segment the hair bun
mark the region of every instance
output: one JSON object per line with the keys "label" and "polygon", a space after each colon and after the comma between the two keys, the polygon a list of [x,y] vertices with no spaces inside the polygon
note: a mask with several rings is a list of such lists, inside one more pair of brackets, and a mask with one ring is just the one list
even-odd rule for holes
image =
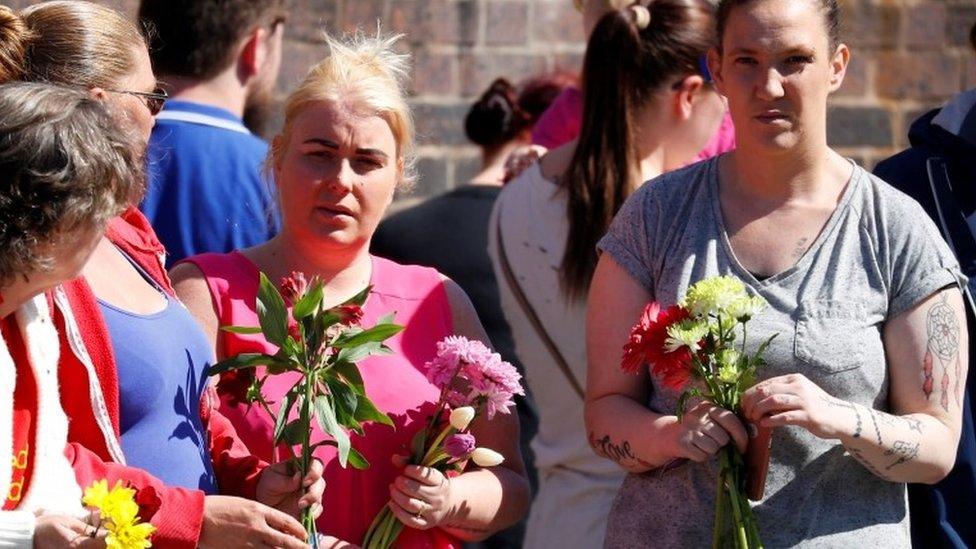
{"label": "hair bun", "polygon": [[506,79],[498,77],[471,108],[465,117],[465,132],[469,139],[476,144],[483,146],[499,145],[513,138],[522,127],[521,120],[522,116],[517,103],[516,88]]}
{"label": "hair bun", "polygon": [[640,30],[642,30],[648,27],[651,21],[651,14],[649,9],[644,4],[636,3],[628,7],[628,11],[631,16],[636,27]]}
{"label": "hair bun", "polygon": [[9,7],[0,5],[0,83],[21,79],[26,69],[26,53],[29,42],[33,34],[21,16]]}

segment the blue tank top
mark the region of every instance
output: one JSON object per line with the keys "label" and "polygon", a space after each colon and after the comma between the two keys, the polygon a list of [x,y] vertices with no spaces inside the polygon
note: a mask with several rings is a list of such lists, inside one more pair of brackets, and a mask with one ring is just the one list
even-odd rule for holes
{"label": "blue tank top", "polygon": [[207,494],[214,494],[218,492],[206,435],[199,413],[201,396],[207,380],[207,372],[212,360],[212,350],[202,330],[183,305],[167,294],[130,259],[132,265],[166,298],[166,307],[158,313],[142,315],[126,311],[100,300],[99,304],[109,332],[116,360],[119,382],[121,443],[128,465],[143,469],[172,486],[201,490]]}

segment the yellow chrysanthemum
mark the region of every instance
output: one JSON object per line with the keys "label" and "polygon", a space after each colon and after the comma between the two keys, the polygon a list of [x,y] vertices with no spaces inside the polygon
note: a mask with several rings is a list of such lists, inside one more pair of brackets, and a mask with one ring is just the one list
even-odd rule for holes
{"label": "yellow chrysanthemum", "polygon": [[744,284],[737,278],[730,276],[719,276],[704,279],[691,286],[688,290],[682,304],[687,309],[695,316],[701,316],[724,313],[725,309],[736,300],[747,296]]}
{"label": "yellow chrysanthemum", "polygon": [[138,523],[136,524],[125,524],[118,526],[111,524],[108,527],[109,534],[106,538],[107,549],[145,549],[151,547],[151,543],[150,538],[155,531],[155,527],[147,523]]}
{"label": "yellow chrysanthemum", "polygon": [[96,508],[101,508],[102,505],[109,492],[107,480],[99,480],[84,490],[82,501],[85,506]]}

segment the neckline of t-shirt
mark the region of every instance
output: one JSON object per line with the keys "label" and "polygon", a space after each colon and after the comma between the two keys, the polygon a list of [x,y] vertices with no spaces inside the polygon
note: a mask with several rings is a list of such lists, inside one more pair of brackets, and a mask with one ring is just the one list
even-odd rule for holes
{"label": "neckline of t-shirt", "polygon": [[[259,274],[262,272],[256,264],[239,250],[234,250],[230,252],[230,256],[236,256],[240,262],[246,266],[252,272],[255,279],[259,279]],[[375,293],[375,281],[382,262],[377,260],[377,257],[369,253],[370,263],[370,276],[367,285],[374,287],[371,293]],[[277,281],[271,281],[273,284]]]}
{"label": "neckline of t-shirt", "polygon": [[856,189],[861,183],[864,171],[852,160],[848,159],[853,168],[851,176],[846,185],[841,200],[811,246],[806,251],[803,256],[790,267],[780,272],[760,280],[741,264],[734,252],[725,225],[718,194],[719,174],[719,157],[714,157],[707,169],[709,199],[712,205],[713,220],[717,227],[722,249],[732,269],[750,285],[758,288],[771,286],[787,279],[799,272],[803,272],[839,224],[841,218],[849,206]]}

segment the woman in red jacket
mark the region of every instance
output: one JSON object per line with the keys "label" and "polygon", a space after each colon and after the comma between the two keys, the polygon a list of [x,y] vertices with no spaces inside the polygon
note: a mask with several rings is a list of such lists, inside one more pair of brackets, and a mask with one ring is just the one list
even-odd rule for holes
{"label": "woman in red jacket", "polygon": [[[129,136],[115,126],[106,108],[80,91],[40,84],[15,83],[0,86],[0,245],[0,298],[0,494],[3,498],[3,510],[0,514],[0,544],[4,547],[65,547],[80,535],[96,535],[95,528],[82,520],[81,490],[65,452],[68,422],[59,404],[57,375],[58,341],[43,290],[76,276],[94,249],[108,220],[122,210],[132,189],[139,185],[139,175],[129,167],[137,162]],[[86,539],[77,546],[98,547],[102,540]]]}
{"label": "woman in red jacket", "polygon": [[[107,463],[127,464],[149,472],[165,483],[155,546],[204,547],[235,547],[258,546],[304,547],[304,530],[290,515],[319,501],[323,487],[318,469],[305,479],[292,478],[285,464],[272,467],[246,453],[229,424],[206,404],[206,371],[213,356],[197,325],[174,296],[161,264],[162,249],[144,218],[132,207],[111,221],[79,277],[49,293],[54,305],[52,316],[60,336],[59,384],[73,389],[61,396],[61,403],[70,420],[68,438]],[[19,79],[30,81],[41,80],[83,87],[109,107],[118,122],[135,129],[139,143],[134,149],[141,153],[165,95],[156,85],[142,34],[118,12],[85,1],[59,1],[36,4],[17,14],[5,9],[0,20],[0,49],[26,57]],[[127,196],[130,206],[140,200],[143,188],[137,187]],[[86,472],[103,476],[100,465]]]}

